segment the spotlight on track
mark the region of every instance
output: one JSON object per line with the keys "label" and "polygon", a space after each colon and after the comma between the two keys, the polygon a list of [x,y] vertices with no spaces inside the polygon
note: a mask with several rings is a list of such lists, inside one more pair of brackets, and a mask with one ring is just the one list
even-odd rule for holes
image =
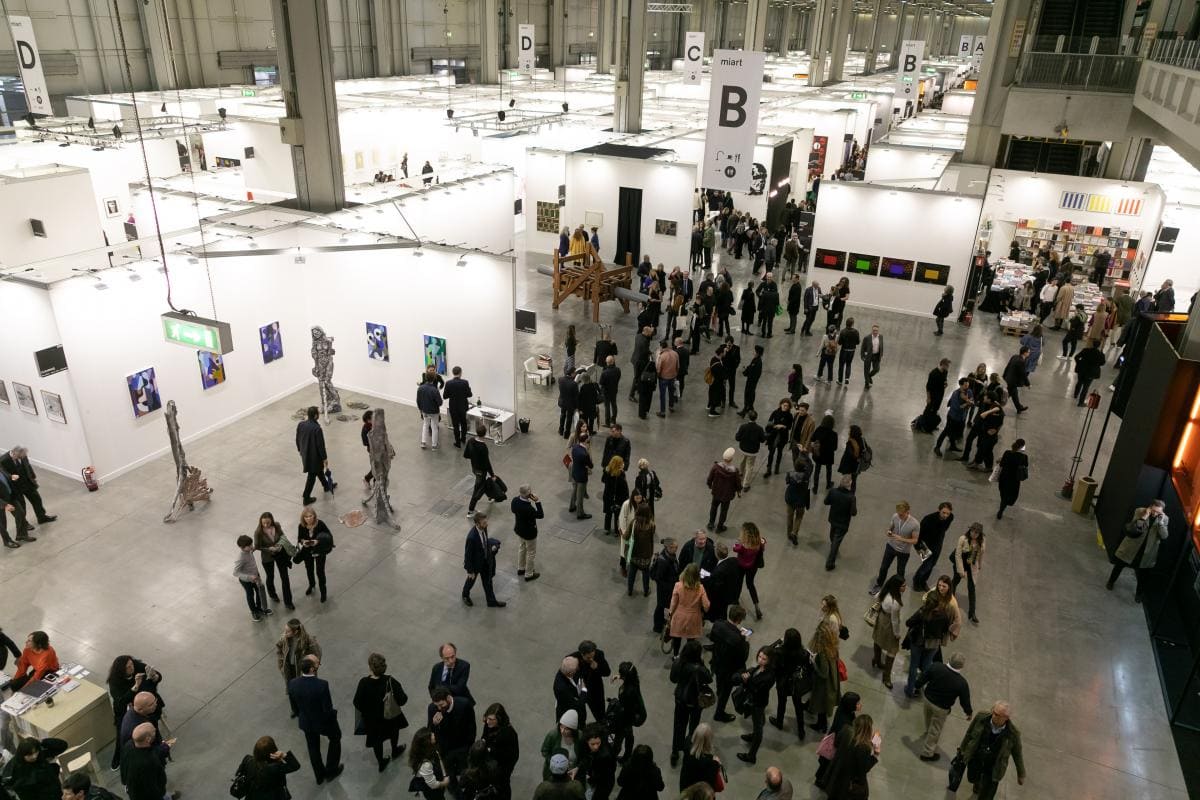
{"label": "spotlight on track", "polygon": [[498,120],[502,122],[506,119],[506,112],[503,110],[498,110],[497,113]]}
{"label": "spotlight on track", "polygon": [[509,108],[511,108],[515,107],[515,99],[510,99],[508,104]]}
{"label": "spotlight on track", "polygon": [[119,125],[113,125],[112,132],[115,139],[120,140],[123,135]]}
{"label": "spotlight on track", "polygon": [[87,123],[87,127],[94,132],[96,128],[94,119],[93,117],[89,117]]}
{"label": "spotlight on track", "polygon": [[227,116],[227,111],[225,107],[221,107],[217,109],[218,116],[223,121],[225,121]]}
{"label": "spotlight on track", "polygon": [[565,114],[569,111],[569,107],[568,103],[564,101],[562,104],[562,110]]}
{"label": "spotlight on track", "polygon": [[451,108],[447,108],[446,111],[446,115],[448,119],[453,119],[454,115],[454,110]]}

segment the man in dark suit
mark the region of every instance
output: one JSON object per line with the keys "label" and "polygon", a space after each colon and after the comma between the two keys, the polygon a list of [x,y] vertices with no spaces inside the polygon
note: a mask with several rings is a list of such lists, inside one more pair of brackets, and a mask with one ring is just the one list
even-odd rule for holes
{"label": "man in dark suit", "polygon": [[863,363],[863,368],[866,388],[871,388],[874,376],[879,372],[884,349],[884,342],[878,325],[872,325],[870,334],[862,338],[860,352]]}
{"label": "man in dark suit", "polygon": [[477,579],[481,579],[488,607],[503,608],[507,603],[496,600],[494,593],[492,581],[496,568],[496,555],[500,544],[487,536],[488,518],[486,513],[476,511],[473,518],[474,524],[467,536],[465,544],[464,565],[467,575],[462,591],[463,604],[473,606],[470,593]]}
{"label": "man in dark suit", "polygon": [[0,456],[0,467],[8,476],[14,489],[33,509],[37,522],[41,524],[53,522],[58,518],[46,512],[38,490],[37,477],[29,460],[27,449],[21,445]]}
{"label": "man in dark suit", "polygon": [[707,618],[714,621],[726,618],[728,607],[738,603],[742,589],[744,578],[744,572],[726,545],[722,543],[715,548],[718,562],[707,579],[702,582],[710,601],[710,607]]}
{"label": "man in dark suit", "polygon": [[610,434],[606,439],[600,465],[602,469],[606,467],[613,456],[620,456],[627,470],[631,469],[631,441],[623,435],[623,427],[619,424],[615,423],[610,426]]}
{"label": "man in dark suit", "polygon": [[462,371],[461,367],[455,366],[452,370],[453,377],[444,385],[443,396],[448,402],[448,408],[454,435],[454,446],[459,449],[468,437],[467,414],[469,407],[469,399],[473,394],[468,381],[461,377]]}
{"label": "man in dark suit", "polygon": [[560,410],[559,433],[564,439],[570,438],[572,432],[573,418],[579,407],[579,387],[573,375],[564,375],[558,378],[559,395],[558,400],[558,406]]}
{"label": "man in dark suit", "polygon": [[[310,759],[318,784],[332,780],[342,773],[344,767],[340,762],[341,748],[341,732],[337,720],[337,713],[333,706],[328,682],[316,676],[320,663],[315,654],[303,657],[301,675],[288,682],[288,694],[298,715],[300,729],[304,732]],[[320,739],[323,735],[329,739],[327,759],[322,760]]]}
{"label": "man in dark suit", "polygon": [[298,424],[296,431],[296,446],[302,461],[302,470],[307,476],[301,501],[306,505],[314,503],[315,499],[311,494],[315,482],[319,481],[325,492],[332,493],[337,485],[328,480],[325,475],[328,465],[323,431],[318,421],[319,409],[315,406],[310,406],[307,410],[306,419]]}
{"label": "man in dark suit", "polygon": [[616,421],[617,413],[617,404],[619,392],[619,385],[621,378],[621,370],[616,365],[614,356],[608,355],[604,361],[605,366],[602,371],[599,379],[599,383],[603,393],[605,419],[604,424],[609,427]]}
{"label": "man in dark suit", "polygon": [[717,566],[717,559],[714,542],[707,534],[705,530],[701,529],[696,531],[692,539],[681,546],[678,559],[680,573],[689,564],[696,563],[702,571],[710,572]]}
{"label": "man in dark suit", "polygon": [[804,292],[803,299],[803,307],[805,318],[803,325],[801,327],[801,335],[806,336],[812,336],[811,327],[821,306],[822,297],[821,288],[817,282],[814,280]]}
{"label": "man in dark suit", "polygon": [[578,715],[581,727],[585,722],[587,711],[587,690],[580,672],[580,660],[574,656],[568,656],[563,658],[560,668],[556,673],[553,683],[553,692],[555,699],[555,720],[560,719],[567,710],[574,710]]}
{"label": "man in dark suit", "polygon": [[[130,800],[164,800],[167,796],[167,780],[164,760],[153,746],[157,731],[151,723],[143,723],[134,729],[131,740],[125,744],[122,753],[120,767],[121,780],[125,788]],[[179,793],[172,793],[170,797],[175,798]]]}
{"label": "man in dark suit", "polygon": [[473,701],[465,697],[452,695],[444,686],[434,690],[427,714],[427,722],[429,729],[433,732],[448,775],[459,775],[466,764],[467,754],[476,737],[476,726]]}
{"label": "man in dark suit", "polygon": [[446,687],[453,695],[465,698],[473,702],[473,697],[468,687],[468,683],[470,675],[470,663],[457,657],[457,648],[453,643],[447,642],[441,646],[439,652],[441,662],[432,666],[428,687],[431,698],[438,687]]}
{"label": "man in dark suit", "polygon": [[[24,502],[20,495],[15,491],[7,474],[0,471],[0,537],[3,541],[5,547],[12,549],[20,548],[20,542],[32,542],[37,540],[29,535],[29,526],[27,522]],[[9,537],[7,526],[7,513],[12,514],[16,523],[16,542]]]}
{"label": "man in dark suit", "polygon": [[735,716],[726,712],[726,705],[733,687],[734,674],[744,671],[749,652],[749,643],[747,637],[742,633],[741,624],[748,612],[738,604],[728,607],[726,617],[713,623],[709,635],[712,645],[712,654],[711,667],[716,683],[717,700],[713,719],[719,722],[729,722],[735,720]]}
{"label": "man in dark suit", "polygon": [[593,641],[585,640],[571,656],[579,660],[578,678],[582,679],[586,692],[586,701],[595,721],[604,721],[606,708],[604,692],[605,679],[613,674],[604,653]]}

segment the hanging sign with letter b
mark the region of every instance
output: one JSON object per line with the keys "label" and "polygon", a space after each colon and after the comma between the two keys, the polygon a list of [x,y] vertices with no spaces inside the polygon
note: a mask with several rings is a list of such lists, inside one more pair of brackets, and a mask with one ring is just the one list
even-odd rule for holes
{"label": "hanging sign with letter b", "polygon": [[734,50],[714,50],[712,60],[711,88],[705,152],[700,181],[703,187],[743,192],[749,192],[757,131],[762,80],[765,56],[763,52]]}

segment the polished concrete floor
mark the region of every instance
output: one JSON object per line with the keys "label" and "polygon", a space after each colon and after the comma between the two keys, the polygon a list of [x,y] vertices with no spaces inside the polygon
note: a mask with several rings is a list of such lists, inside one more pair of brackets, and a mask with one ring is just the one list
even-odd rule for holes
{"label": "polished concrete floor", "polygon": [[[640,668],[650,716],[638,739],[653,746],[673,790],[678,774],[666,768],[672,703],[666,659],[650,629],[651,600],[625,597],[612,540],[602,535],[597,481],[587,524],[568,514],[554,390],[531,385],[517,389],[530,432],[492,449],[495,466],[512,488],[529,481],[547,504],[539,548],[539,582],[517,582],[509,513],[497,508],[491,532],[504,541],[496,590],[508,608],[465,607],[459,601],[469,472],[447,437],[440,451],[420,451],[416,411],[386,404],[394,444],[393,493],[403,529],[345,528],[334,517],[360,506],[359,477],[367,469],[356,422],[334,422],[326,434],[341,491],[316,505],[338,541],[329,563],[330,602],[298,595],[296,612],[325,647],[322,675],[331,682],[344,725],[345,774],[329,786],[314,786],[300,734],[289,714],[273,650],[286,610],[264,623],[251,623],[232,572],[237,534],[250,533],[260,512],[268,510],[294,527],[302,482],[293,443],[293,411],[316,400],[307,390],[189,445],[187,454],[216,490],[211,503],[167,527],[160,522],[172,498],[172,470],[166,457],[86,494],[77,484],[46,475],[43,492],[60,521],[38,529],[39,542],[0,556],[6,602],[0,623],[19,640],[27,630],[45,628],[63,659],[84,662],[101,675],[117,653],[134,653],[162,670],[169,723],[179,740],[169,771],[172,786],[195,798],[221,798],[239,760],[261,734],[271,734],[306,764],[289,782],[295,798],[401,797],[412,773],[400,764],[380,775],[361,740],[350,736],[353,690],[371,651],[383,652],[410,695],[409,718],[424,720],[424,684],[441,642],[454,641],[473,666],[472,690],[479,703],[504,702],[519,733],[523,752],[514,781],[514,798],[529,798],[540,779],[539,741],[554,724],[551,683],[560,658],[586,637],[597,641],[613,664],[630,659]],[[884,735],[882,760],[870,775],[872,798],[944,797],[947,762],[967,723],[959,712],[946,725],[939,764],[917,760],[921,706],[883,688],[870,666],[870,631],[861,620],[894,502],[906,498],[921,516],[946,498],[956,506],[955,538],[974,519],[986,526],[988,551],[979,586],[979,627],[968,626],[952,649],[963,652],[976,707],[1006,699],[1021,730],[1029,779],[1019,788],[1012,768],[999,796],[1010,798],[1185,798],[1141,610],[1133,603],[1131,582],[1105,592],[1106,563],[1091,520],[1074,514],[1058,495],[1083,418],[1070,401],[1068,368],[1048,351],[1025,401],[1032,410],[1005,424],[1002,447],[1019,434],[1027,439],[1032,471],[1017,508],[996,522],[996,490],[984,475],[933,457],[931,437],[912,433],[907,422],[921,409],[925,376],[941,355],[952,359],[954,373],[982,361],[998,371],[1017,345],[987,317],[935,339],[928,319],[852,307],[860,328],[881,324],[888,353],[873,390],[864,391],[857,361],[850,387],[813,386],[812,406],[833,409],[840,431],[857,422],[874,448],[875,464],[859,483],[859,511],[835,573],[822,570],[827,528],[819,509],[805,520],[799,548],[785,546],[783,484],[776,476],[733,504],[732,521],[756,520],[770,541],[759,583],[766,619],[753,624],[755,644],[770,643],[791,625],[809,635],[823,594],[839,596],[852,636],[842,647],[850,683]],[[657,521],[661,532],[682,538],[705,521],[707,468],[733,440],[737,417],[707,418],[702,403],[704,365],[714,345],[703,345],[678,414],[641,421],[624,401],[621,414],[636,457],[649,457],[665,483]],[[766,765],[779,765],[802,798],[822,796],[811,784],[815,745],[769,727],[756,768],[735,760],[746,725],[718,725],[718,750],[729,769],[731,798],[756,797]],[[589,360],[596,329],[577,299],[551,312],[547,279],[533,273],[534,256],[518,263],[518,304],[539,311],[539,333],[518,335],[517,364],[532,352],[553,351],[559,364],[567,324],[578,325],[581,363]],[[816,340],[783,335],[777,324],[759,394],[762,410],[784,394],[786,371],[795,359],[816,370]],[[627,380],[633,321],[614,306],[603,308],[604,320],[613,324]]]}

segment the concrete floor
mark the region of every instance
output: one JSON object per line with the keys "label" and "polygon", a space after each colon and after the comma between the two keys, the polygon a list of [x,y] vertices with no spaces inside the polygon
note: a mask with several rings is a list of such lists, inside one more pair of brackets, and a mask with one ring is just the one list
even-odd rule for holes
{"label": "concrete floor", "polygon": [[[351,729],[353,689],[371,651],[382,652],[412,697],[406,711],[418,726],[424,718],[424,683],[442,641],[453,640],[473,666],[472,691],[481,704],[504,702],[520,735],[523,753],[514,780],[514,798],[528,798],[540,779],[539,741],[553,725],[552,680],[560,658],[586,637],[597,641],[613,664],[630,659],[640,667],[650,718],[638,737],[653,747],[673,790],[679,777],[667,764],[671,709],[668,663],[650,629],[651,600],[625,597],[612,540],[568,515],[554,390],[531,385],[520,390],[521,415],[533,418],[530,433],[492,450],[494,464],[512,488],[529,481],[546,501],[537,583],[517,582],[509,513],[497,508],[491,532],[504,541],[496,590],[510,605],[501,612],[459,603],[469,470],[458,450],[420,451],[416,410],[384,403],[398,455],[391,474],[402,531],[343,527],[333,518],[360,505],[358,476],[367,470],[356,422],[335,422],[326,434],[341,489],[335,499],[317,502],[338,543],[329,563],[330,600],[325,606],[299,593],[297,613],[325,647],[322,676],[330,680],[343,721],[346,773],[330,786],[314,787],[301,735],[290,718],[272,648],[287,611],[259,625],[249,620],[241,590],[231,577],[236,535],[252,532],[258,513],[269,510],[295,531],[302,480],[294,450],[292,412],[316,399],[306,390],[187,446],[189,457],[216,490],[212,502],[169,527],[160,523],[173,495],[172,470],[166,457],[87,494],[77,484],[46,474],[42,491],[60,521],[38,529],[39,542],[0,556],[0,574],[8,601],[1,623],[19,641],[27,630],[46,629],[62,659],[80,661],[102,675],[116,653],[131,652],[162,670],[169,722],[179,741],[169,772],[171,784],[192,798],[221,798],[239,760],[261,734],[271,734],[306,763],[289,784],[296,799],[401,796],[412,773],[397,764],[381,775]],[[859,511],[835,573],[822,570],[827,529],[819,510],[805,520],[800,548],[784,546],[782,483],[776,476],[733,504],[732,521],[756,520],[770,541],[759,582],[766,617],[754,625],[754,643],[770,643],[791,625],[809,635],[825,593],[839,596],[852,636],[841,648],[853,688],[884,734],[883,756],[870,777],[873,798],[943,797],[947,762],[967,723],[957,712],[942,735],[943,761],[930,765],[916,759],[921,706],[883,688],[870,667],[870,631],[861,620],[893,504],[907,498],[919,517],[947,498],[956,506],[955,538],[973,519],[984,522],[989,546],[979,586],[979,627],[968,626],[953,649],[963,651],[976,706],[1006,699],[1021,730],[1029,779],[1021,789],[1011,768],[1000,798],[1185,798],[1142,614],[1127,579],[1112,593],[1103,590],[1106,563],[1091,521],[1073,514],[1058,494],[1083,418],[1070,401],[1068,367],[1054,359],[1055,338],[1025,400],[1032,411],[1007,420],[1000,446],[1026,437],[1032,470],[1017,509],[995,522],[996,490],[983,475],[931,455],[932,438],[910,432],[908,421],[921,409],[925,376],[941,355],[952,359],[955,374],[984,360],[996,372],[1017,346],[987,317],[934,339],[932,320],[850,307],[862,330],[878,322],[888,343],[883,368],[870,392],[863,391],[858,362],[849,388],[817,384],[809,398],[815,409],[833,408],[840,431],[857,422],[874,448],[875,466],[859,483]],[[640,421],[625,402],[621,414],[636,457],[649,457],[665,483],[658,519],[661,532],[683,538],[705,521],[707,467],[732,440],[738,418],[705,416],[701,372],[714,345],[705,345],[677,415]],[[735,760],[746,724],[718,725],[718,751],[728,767],[732,797],[755,797],[766,765],[779,765],[802,798],[822,796],[811,784],[816,739],[801,746],[769,726],[756,768]],[[539,310],[539,334],[518,336],[517,364],[529,353],[552,350],[559,365],[567,323],[579,326],[581,363],[589,361],[596,330],[579,300],[550,311],[548,280],[532,274],[533,258],[518,263],[518,305]],[[799,358],[811,377],[816,365],[815,340],[782,335],[777,324],[759,394],[763,410],[784,394],[786,370]],[[614,306],[603,308],[605,322],[614,322],[625,376],[634,323]],[[598,480],[589,509],[601,521]]]}

